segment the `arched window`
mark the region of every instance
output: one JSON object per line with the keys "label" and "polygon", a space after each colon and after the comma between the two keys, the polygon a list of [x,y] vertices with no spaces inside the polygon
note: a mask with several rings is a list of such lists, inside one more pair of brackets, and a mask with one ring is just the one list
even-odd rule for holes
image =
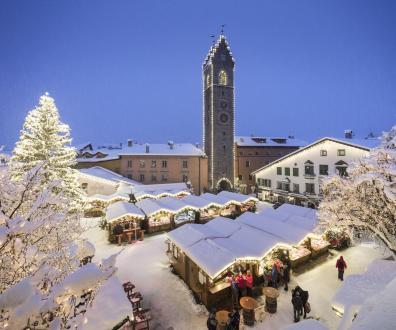
{"label": "arched window", "polygon": [[304,165],[305,169],[305,175],[308,176],[312,176],[316,175],[314,173],[314,163],[312,161],[308,160],[307,160]]}
{"label": "arched window", "polygon": [[219,84],[222,85],[227,85],[227,75],[225,71],[223,69],[221,72],[220,70],[219,77]]}

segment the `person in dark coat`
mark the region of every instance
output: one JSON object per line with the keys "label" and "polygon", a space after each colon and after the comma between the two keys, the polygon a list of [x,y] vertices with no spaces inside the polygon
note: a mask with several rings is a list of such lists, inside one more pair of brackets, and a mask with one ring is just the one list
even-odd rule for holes
{"label": "person in dark coat", "polygon": [[293,291],[292,289],[292,297],[291,301],[293,306],[294,320],[294,322],[298,322],[300,320],[300,316],[302,313],[303,305],[302,300],[300,296],[300,294],[298,290],[294,289]]}
{"label": "person in dark coat", "polygon": [[347,267],[347,265],[343,258],[343,256],[340,256],[336,263],[336,267],[338,270],[338,280],[339,278],[342,282],[343,280],[343,278],[344,272]]}
{"label": "person in dark coat", "polygon": [[234,308],[232,312],[230,313],[229,314],[229,321],[228,319],[226,330],[239,330],[240,320],[240,315],[238,310]]}
{"label": "person in dark coat", "polygon": [[239,302],[239,289],[237,277],[235,275],[233,276],[232,277],[231,284],[232,296],[233,306],[238,306]]}
{"label": "person in dark coat", "polygon": [[299,296],[300,295],[302,301],[303,311],[301,309],[300,315],[302,315],[302,312],[304,312],[304,319],[306,318],[306,314],[309,313],[307,306],[309,295],[308,291],[303,290],[301,287],[297,286],[295,289],[295,291],[299,292]]}
{"label": "person in dark coat", "polygon": [[278,287],[278,270],[275,263],[273,264],[275,265],[273,265],[271,273],[272,283],[273,288],[277,289]]}
{"label": "person in dark coat", "polygon": [[290,282],[290,278],[291,264],[289,257],[286,256],[284,264],[284,290],[287,291],[288,291],[288,283]]}
{"label": "person in dark coat", "polygon": [[215,309],[212,309],[209,315],[207,322],[207,329],[210,330],[216,330],[217,328],[217,323],[218,323],[216,319],[216,313]]}

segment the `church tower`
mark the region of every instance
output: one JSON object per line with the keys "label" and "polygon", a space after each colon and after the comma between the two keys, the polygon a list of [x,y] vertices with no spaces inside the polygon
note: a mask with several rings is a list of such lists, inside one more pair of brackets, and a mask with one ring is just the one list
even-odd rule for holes
{"label": "church tower", "polygon": [[227,41],[224,35],[220,35],[219,39],[211,48],[203,64],[203,92],[204,148],[205,152],[208,157],[209,179],[209,186],[212,191],[225,190],[229,190],[233,188],[234,184],[234,67],[235,63]]}

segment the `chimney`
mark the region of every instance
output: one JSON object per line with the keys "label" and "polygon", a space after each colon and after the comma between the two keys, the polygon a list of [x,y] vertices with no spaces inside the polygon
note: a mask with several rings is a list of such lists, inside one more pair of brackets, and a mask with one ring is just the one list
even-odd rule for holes
{"label": "chimney", "polygon": [[146,144],[145,147],[145,152],[148,153],[149,153],[149,144]]}
{"label": "chimney", "polygon": [[354,135],[352,130],[350,129],[346,129],[348,130],[344,130],[344,135],[346,139],[352,139]]}
{"label": "chimney", "polygon": [[133,146],[133,142],[132,139],[128,139],[127,142],[128,147],[132,147]]}
{"label": "chimney", "polygon": [[174,142],[170,140],[169,139],[168,144],[171,150],[173,150],[174,146]]}

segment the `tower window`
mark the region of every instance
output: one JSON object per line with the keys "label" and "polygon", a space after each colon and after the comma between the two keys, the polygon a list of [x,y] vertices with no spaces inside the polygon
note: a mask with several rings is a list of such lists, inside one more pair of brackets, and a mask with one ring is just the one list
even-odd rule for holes
{"label": "tower window", "polygon": [[223,69],[221,72],[220,70],[219,77],[219,84],[222,85],[227,85],[227,75],[225,71]]}

